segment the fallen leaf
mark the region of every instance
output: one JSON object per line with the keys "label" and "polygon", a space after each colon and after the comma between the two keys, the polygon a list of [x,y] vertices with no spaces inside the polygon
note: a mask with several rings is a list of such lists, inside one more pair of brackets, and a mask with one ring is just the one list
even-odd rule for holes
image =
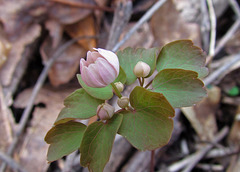
{"label": "fallen leaf", "polygon": [[[68,34],[73,38],[75,38],[83,36],[95,36],[96,34],[95,22],[93,16],[94,15],[88,15],[87,17],[83,19],[76,23],[69,25],[68,24],[65,28]],[[96,47],[96,39],[92,38],[85,38],[87,39],[82,39],[77,42],[81,45],[81,46],[87,50],[91,50]]]}
{"label": "fallen leaf", "polygon": [[[89,15],[92,11],[91,9],[75,7],[71,5],[71,2],[82,3],[84,4],[95,5],[94,1],[92,0],[62,0],[58,2],[56,2],[52,1],[52,2],[49,12],[50,17],[55,19],[61,23],[62,24],[72,24],[77,22],[83,19]],[[60,3],[61,2],[63,3]],[[68,4],[70,5],[67,5]]]}
{"label": "fallen leaf", "polygon": [[[49,71],[48,75],[51,83],[54,86],[58,86],[65,83],[69,82],[75,75],[79,68],[79,64],[80,58],[84,57],[86,55],[86,51],[81,47],[77,44],[72,44],[70,47],[65,50],[55,62],[52,67]],[[45,41],[42,45],[40,50],[43,60],[46,62],[56,50],[52,48],[52,46],[50,38],[49,38],[45,40]],[[64,43],[66,41],[62,41],[58,47]]]}
{"label": "fallen leaf", "polygon": [[[30,122],[30,124],[26,131],[26,133],[19,147],[21,152],[16,153],[20,160],[19,161],[20,164],[24,164],[25,169],[28,171],[40,172],[47,171],[48,165],[46,160],[47,156],[48,144],[43,140],[47,132],[52,126],[58,114],[63,106],[63,99],[78,87],[74,87],[76,86],[70,87],[54,88],[50,86],[44,86],[40,91],[37,97],[34,102],[35,105],[38,105],[40,102],[45,107],[35,107],[33,113],[33,117]],[[32,92],[32,88],[25,90],[17,96],[16,100],[14,103],[14,108],[25,108]]]}
{"label": "fallen leaf", "polygon": [[209,140],[213,140],[217,131],[216,114],[217,110],[219,107],[219,105],[221,97],[221,90],[217,87],[213,87],[209,89],[208,90],[208,97],[205,98],[195,106],[191,107],[183,108],[181,108],[184,114],[189,121],[201,140],[204,141]]}
{"label": "fallen leaf", "polygon": [[6,61],[8,57],[9,53],[9,52],[11,49],[11,44],[10,44],[6,41],[0,39],[0,69],[1,67]]}
{"label": "fallen leaf", "polygon": [[3,86],[7,86],[10,84],[17,65],[21,59],[25,49],[25,45],[26,46],[30,44],[40,35],[41,29],[40,25],[36,24],[31,26],[20,36],[20,37],[15,40],[11,42],[12,47],[9,53],[7,61],[5,62],[0,70],[0,80]]}
{"label": "fallen leaf", "polygon": [[[122,45],[120,49],[123,49],[127,47],[137,48],[141,47],[144,48],[148,48],[152,47],[152,45],[154,41],[154,37],[151,31],[151,29],[148,23],[144,23],[127,41]],[[131,23],[126,26],[128,27],[125,27],[123,32],[120,37],[120,41],[123,37],[129,30],[131,28],[136,24],[132,22]]]}
{"label": "fallen leaf", "polygon": [[200,46],[201,44],[200,30],[199,25],[193,23],[189,23],[185,22],[176,9],[172,1],[173,0],[168,0],[168,1],[164,3],[164,5],[157,10],[157,11],[152,17],[150,22],[154,37],[155,37],[156,41],[159,46],[162,46],[169,42],[181,39],[191,39],[196,45]]}
{"label": "fallen leaf", "polygon": [[59,44],[62,39],[63,29],[63,25],[62,25],[55,20],[48,20],[45,22],[45,26],[49,31],[49,35],[51,36],[52,40],[52,48],[56,48]]}
{"label": "fallen leaf", "polygon": [[235,147],[240,147],[240,131],[239,133],[240,129],[240,106],[238,106],[238,108],[236,112],[234,121],[232,126],[230,132],[228,139],[229,144]]}

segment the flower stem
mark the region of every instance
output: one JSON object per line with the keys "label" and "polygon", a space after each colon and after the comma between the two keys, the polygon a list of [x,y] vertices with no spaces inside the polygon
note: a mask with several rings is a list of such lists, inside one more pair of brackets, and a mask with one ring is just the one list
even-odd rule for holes
{"label": "flower stem", "polygon": [[138,78],[139,84],[141,87],[142,83],[141,78],[139,76]]}
{"label": "flower stem", "polygon": [[153,80],[152,80],[143,88],[147,88],[152,84]]}
{"label": "flower stem", "polygon": [[121,94],[114,83],[111,83],[111,85],[113,89],[115,94],[120,98],[123,96]]}
{"label": "flower stem", "polygon": [[154,172],[155,160],[155,155],[154,157],[155,153],[155,150],[153,150],[151,151],[151,155],[150,168],[150,172]]}
{"label": "flower stem", "polygon": [[141,84],[142,88],[144,84],[144,77],[142,77],[142,86]]}

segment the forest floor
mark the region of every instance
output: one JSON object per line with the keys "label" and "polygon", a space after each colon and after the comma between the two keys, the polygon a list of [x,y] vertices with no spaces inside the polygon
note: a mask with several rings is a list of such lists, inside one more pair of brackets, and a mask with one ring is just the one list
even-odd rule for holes
{"label": "forest floor", "polygon": [[[190,171],[237,172],[240,168],[240,49],[240,17],[239,0],[213,0],[200,1],[196,0],[111,0],[19,0],[0,1],[0,122],[0,171],[61,172],[70,171],[74,172],[89,171],[79,165],[79,152],[75,152],[55,162],[48,163],[46,159],[48,145],[44,140],[46,133],[52,126],[63,106],[64,99],[72,92],[80,87],[76,75],[79,71],[79,59],[86,57],[87,51],[96,47],[100,47],[115,51],[124,49],[125,47],[140,48],[161,47],[169,42],[182,39],[190,39],[205,52],[207,59],[206,64],[209,69],[209,75],[203,79],[209,96],[195,106],[186,108],[176,109],[172,138],[168,145],[155,151],[155,171],[165,172]],[[149,171],[151,152],[141,152],[132,147],[124,138],[118,136],[115,141],[110,159],[103,172],[136,172]],[[156,7],[157,2],[161,2],[154,13],[149,11],[152,7]],[[142,17],[149,13],[145,21]]]}

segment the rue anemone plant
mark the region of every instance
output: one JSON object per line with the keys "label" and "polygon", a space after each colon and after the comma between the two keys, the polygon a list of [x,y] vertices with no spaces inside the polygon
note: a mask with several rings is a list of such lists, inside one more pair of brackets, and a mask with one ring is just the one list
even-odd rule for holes
{"label": "rue anemone plant", "polygon": [[[125,138],[136,148],[141,151],[152,150],[162,147],[169,142],[173,128],[173,118],[175,113],[174,108],[192,106],[206,96],[206,92],[203,82],[200,80],[209,73],[205,66],[205,55],[201,49],[193,45],[192,41],[188,40],[178,40],[163,46],[161,50],[157,48],[145,49],[141,48],[137,49],[127,48],[116,53],[99,48],[92,52],[88,51],[86,60],[80,59],[80,73],[77,77],[81,87],[68,96],[64,101],[65,106],[60,112],[53,126],[46,135],[45,141],[50,144],[47,157],[49,162],[54,161],[79,149],[81,155],[80,160],[80,164],[84,167],[88,167],[90,171],[97,172],[103,171],[105,166],[109,159],[116,134],[119,134]],[[125,86],[132,85],[138,79],[138,86],[134,87],[128,96],[122,96],[122,92]],[[79,121],[82,119],[87,119],[97,115],[99,120],[87,126]],[[118,111],[108,102],[115,94],[118,98],[117,103],[119,107]],[[146,79],[152,75],[156,71],[153,78],[150,82],[146,83]]]}

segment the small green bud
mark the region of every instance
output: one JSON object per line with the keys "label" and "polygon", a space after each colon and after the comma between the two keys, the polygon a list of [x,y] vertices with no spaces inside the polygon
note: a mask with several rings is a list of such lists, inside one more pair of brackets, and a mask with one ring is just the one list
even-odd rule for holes
{"label": "small green bud", "polygon": [[129,102],[129,98],[128,97],[124,97],[124,96],[120,98],[117,100],[117,102],[118,106],[122,108],[126,108],[128,106]]}
{"label": "small green bud", "polygon": [[121,82],[118,82],[114,83],[120,93],[124,90],[124,86]]}
{"label": "small green bud", "polygon": [[109,104],[107,103],[102,103],[104,104],[100,104],[97,108],[97,116],[102,120],[106,120],[112,118],[112,117],[114,114],[115,108]]}
{"label": "small green bud", "polygon": [[141,61],[139,61],[135,66],[133,70],[133,73],[138,77],[144,77],[148,76],[148,73],[149,75],[151,68],[150,70],[150,66],[146,63]]}

